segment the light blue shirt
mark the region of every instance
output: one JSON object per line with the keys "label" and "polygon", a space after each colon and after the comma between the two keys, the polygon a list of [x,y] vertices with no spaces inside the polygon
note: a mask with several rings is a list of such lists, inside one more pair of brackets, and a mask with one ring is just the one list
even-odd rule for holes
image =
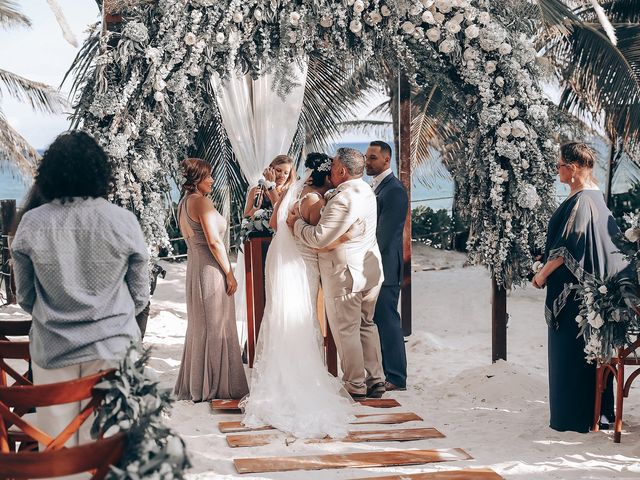
{"label": "light blue shirt", "polygon": [[32,358],[40,367],[47,369],[59,368],[87,361],[121,359],[130,342],[140,339],[140,332],[134,317],[148,304],[149,297],[148,251],[138,221],[132,213],[101,198],[76,198],[64,203],[56,200],[29,211],[23,216],[12,243],[12,252],[18,302],[23,309],[32,315],[33,322],[30,334],[30,350]]}

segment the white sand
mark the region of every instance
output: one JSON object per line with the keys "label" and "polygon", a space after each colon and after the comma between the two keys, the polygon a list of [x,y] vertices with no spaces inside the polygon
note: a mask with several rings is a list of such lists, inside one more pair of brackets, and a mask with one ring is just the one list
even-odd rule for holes
{"label": "white sand", "polygon": [[[543,293],[530,288],[513,291],[508,298],[509,324],[508,362],[491,363],[490,279],[484,269],[476,267],[463,268],[464,255],[417,247],[414,257],[413,296],[413,332],[407,343],[409,368],[408,391],[386,394],[397,399],[403,406],[389,410],[360,408],[361,413],[414,412],[423,417],[425,421],[408,423],[401,427],[434,426],[447,438],[411,442],[365,443],[357,444],[337,443],[306,445],[298,441],[287,447],[284,434],[270,446],[230,449],[217,427],[219,421],[240,420],[240,415],[212,413],[207,403],[176,402],[168,421],[186,440],[194,466],[189,475],[193,479],[227,478],[264,479],[345,479],[388,474],[412,473],[484,466],[490,467],[508,479],[640,479],[640,380],[625,403],[622,444],[614,444],[611,432],[583,434],[555,432],[548,427],[546,336],[547,332],[543,316]],[[407,449],[461,447],[473,456],[473,460],[406,467],[331,470],[248,475],[236,475],[232,458]],[[167,278],[160,281],[153,301],[145,343],[154,347],[152,364],[167,387],[174,385],[179,366],[186,323],[184,296],[185,264],[165,264]],[[367,430],[387,427],[374,425],[352,427]],[[435,267],[442,270],[426,270]]]}

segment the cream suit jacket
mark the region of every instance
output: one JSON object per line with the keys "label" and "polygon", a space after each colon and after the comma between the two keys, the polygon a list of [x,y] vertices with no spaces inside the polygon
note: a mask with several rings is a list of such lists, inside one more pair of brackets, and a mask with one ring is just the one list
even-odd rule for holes
{"label": "cream suit jacket", "polygon": [[370,186],[361,179],[353,179],[339,185],[332,194],[324,208],[319,222],[316,226],[310,225],[300,219],[294,225],[294,235],[311,248],[322,249],[336,241],[358,220],[363,220],[365,227],[364,234],[345,242],[332,251],[319,253],[319,267],[322,279],[322,287],[326,296],[337,297],[352,293],[362,292],[381,285],[383,278],[381,257],[376,238],[377,214],[376,197]]}

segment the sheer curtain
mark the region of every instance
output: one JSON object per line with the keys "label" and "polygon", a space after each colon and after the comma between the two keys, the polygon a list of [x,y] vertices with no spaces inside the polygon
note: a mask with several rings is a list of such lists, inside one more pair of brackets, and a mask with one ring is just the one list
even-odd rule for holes
{"label": "sheer curtain", "polygon": [[[214,81],[214,86],[219,92],[217,98],[224,126],[243,173],[250,185],[256,185],[264,170],[275,156],[287,153],[296,131],[303,101],[307,70],[306,63],[300,65],[296,64],[291,67],[292,76],[297,84],[283,100],[274,90],[274,75],[266,74],[253,81],[250,76],[235,76],[221,83]],[[246,294],[244,254],[239,251],[235,272],[238,283],[238,290],[235,296],[237,327],[240,342],[242,346],[247,337],[246,322]]]}

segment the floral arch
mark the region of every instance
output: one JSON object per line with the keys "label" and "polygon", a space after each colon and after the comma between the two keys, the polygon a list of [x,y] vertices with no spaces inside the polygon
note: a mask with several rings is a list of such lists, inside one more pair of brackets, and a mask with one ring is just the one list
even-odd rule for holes
{"label": "floral arch", "polygon": [[267,72],[277,72],[279,95],[287,95],[289,65],[311,55],[322,55],[325,61],[347,66],[366,61],[374,65],[381,56],[404,72],[415,89],[429,89],[436,82],[450,82],[457,93],[450,99],[459,113],[465,153],[449,165],[458,187],[458,199],[471,223],[470,259],[487,266],[498,284],[507,288],[522,281],[530,270],[533,253],[543,245],[547,218],[553,201],[556,152],[549,104],[541,95],[532,26],[525,19],[532,14],[531,2],[515,0],[158,0],[154,2],[125,2],[120,31],[100,36],[89,48],[100,49],[90,73],[80,86],[75,117],[78,125],[93,134],[105,147],[115,167],[116,177],[111,200],[135,211],[150,245],[167,245],[163,194],[168,188],[167,179],[187,152],[202,121],[211,118],[216,94],[210,83],[213,77],[225,78],[237,71],[254,76]]}

